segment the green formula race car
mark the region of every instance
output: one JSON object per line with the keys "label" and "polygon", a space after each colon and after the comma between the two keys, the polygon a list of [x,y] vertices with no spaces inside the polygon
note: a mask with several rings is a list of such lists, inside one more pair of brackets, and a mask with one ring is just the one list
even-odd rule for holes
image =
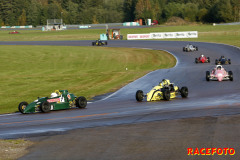
{"label": "green formula race car", "polygon": [[68,109],[74,107],[82,108],[86,108],[87,104],[87,102],[86,98],[82,96],[78,97],[77,97],[73,94],[68,92],[68,90],[56,90],[56,91],[52,93],[50,99],[49,97],[45,97],[39,98],[31,103],[29,104],[26,102],[25,101],[20,103],[18,107],[19,111],[24,114],[27,113],[32,113],[41,111],[42,112],[46,113],[51,111],[52,110],[57,110]]}

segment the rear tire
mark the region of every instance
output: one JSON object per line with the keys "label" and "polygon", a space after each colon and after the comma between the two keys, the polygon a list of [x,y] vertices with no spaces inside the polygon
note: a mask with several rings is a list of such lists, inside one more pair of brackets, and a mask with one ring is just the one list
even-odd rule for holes
{"label": "rear tire", "polygon": [[183,47],[183,53],[185,51],[185,47]]}
{"label": "rear tire", "polygon": [[182,98],[187,98],[188,96],[188,88],[186,87],[182,87],[180,91]]}
{"label": "rear tire", "polygon": [[77,98],[76,101],[76,106],[79,108],[86,108],[87,104],[87,99],[85,97],[81,96]]}
{"label": "rear tire", "polygon": [[109,43],[105,42],[105,46],[106,45]]}
{"label": "rear tire", "polygon": [[96,43],[92,42],[92,46],[96,45],[94,44]]}
{"label": "rear tire", "polygon": [[24,111],[28,104],[28,103],[24,101],[25,102],[21,102],[18,107],[19,113],[20,111],[23,115],[24,113]]}
{"label": "rear tire", "polygon": [[51,106],[49,102],[46,101],[42,103],[40,107],[40,110],[45,113],[46,113],[50,112],[51,108]]}
{"label": "rear tire", "polygon": [[216,58],[215,63],[217,66],[218,64],[218,60]]}
{"label": "rear tire", "polygon": [[170,99],[170,92],[168,88],[166,89],[164,89],[163,92],[163,96],[164,100],[169,101]]}
{"label": "rear tire", "polygon": [[231,59],[228,59],[228,63],[231,64]]}
{"label": "rear tire", "polygon": [[233,81],[233,73],[234,72],[230,71],[228,72],[230,81]]}
{"label": "rear tire", "polygon": [[206,71],[206,80],[209,81],[210,79],[210,72],[208,71]]}
{"label": "rear tire", "polygon": [[136,93],[136,100],[139,102],[143,101],[144,95],[142,90],[138,90]]}
{"label": "rear tire", "polygon": [[198,47],[196,47],[196,51],[198,51]]}

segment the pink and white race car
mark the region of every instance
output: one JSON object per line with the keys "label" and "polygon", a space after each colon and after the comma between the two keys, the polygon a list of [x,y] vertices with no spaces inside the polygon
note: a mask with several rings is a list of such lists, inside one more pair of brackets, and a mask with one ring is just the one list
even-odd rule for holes
{"label": "pink and white race car", "polygon": [[228,73],[221,65],[217,65],[210,73],[210,71],[206,71],[206,79],[207,81],[211,80],[215,80],[219,81],[228,80],[233,81],[233,75],[232,71],[228,71]]}

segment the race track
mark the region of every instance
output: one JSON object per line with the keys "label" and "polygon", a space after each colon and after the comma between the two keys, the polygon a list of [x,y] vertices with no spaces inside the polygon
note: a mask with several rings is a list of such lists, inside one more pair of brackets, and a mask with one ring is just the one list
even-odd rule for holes
{"label": "race track", "polygon": [[[27,137],[43,135],[57,134],[72,129],[121,124],[127,124],[153,121],[194,117],[226,115],[234,115],[240,113],[240,105],[239,101],[240,97],[240,49],[232,46],[219,44],[196,42],[191,43],[199,47],[199,51],[195,52],[183,52],[181,48],[189,42],[159,41],[108,41],[108,47],[118,47],[139,48],[161,50],[165,50],[171,53],[177,58],[178,62],[174,68],[154,71],[135,81],[127,85],[116,92],[94,102],[88,104],[87,109],[74,109],[59,111],[53,111],[47,114],[38,113],[34,114],[26,114],[24,115],[19,113],[0,115],[0,138],[6,139],[11,138]],[[154,86],[158,84],[164,78],[169,79],[180,87],[185,86],[189,87],[189,97],[185,99],[180,98],[169,101],[151,102],[142,102],[140,103],[135,100],[135,92],[140,89],[146,93]],[[215,82],[213,81],[207,82],[205,79],[205,71],[213,69],[215,60],[222,55],[231,59],[232,64],[224,66],[227,71],[229,70],[233,71],[233,75],[234,81]],[[50,45],[73,46],[90,46],[92,41],[51,41],[47,42],[37,41],[32,42],[0,42],[0,45]],[[195,64],[193,60],[201,54],[211,58],[211,64]]]}

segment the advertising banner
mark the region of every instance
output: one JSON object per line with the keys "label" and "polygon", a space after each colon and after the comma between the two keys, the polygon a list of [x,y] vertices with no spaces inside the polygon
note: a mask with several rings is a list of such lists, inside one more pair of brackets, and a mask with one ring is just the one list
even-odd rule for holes
{"label": "advertising banner", "polygon": [[128,40],[132,40],[141,39],[151,39],[151,34],[128,34],[127,37]]}
{"label": "advertising banner", "polygon": [[198,32],[196,31],[187,31],[183,32],[162,32],[146,34],[128,34],[127,37],[128,40],[141,39],[162,39],[179,38],[198,38]]}

